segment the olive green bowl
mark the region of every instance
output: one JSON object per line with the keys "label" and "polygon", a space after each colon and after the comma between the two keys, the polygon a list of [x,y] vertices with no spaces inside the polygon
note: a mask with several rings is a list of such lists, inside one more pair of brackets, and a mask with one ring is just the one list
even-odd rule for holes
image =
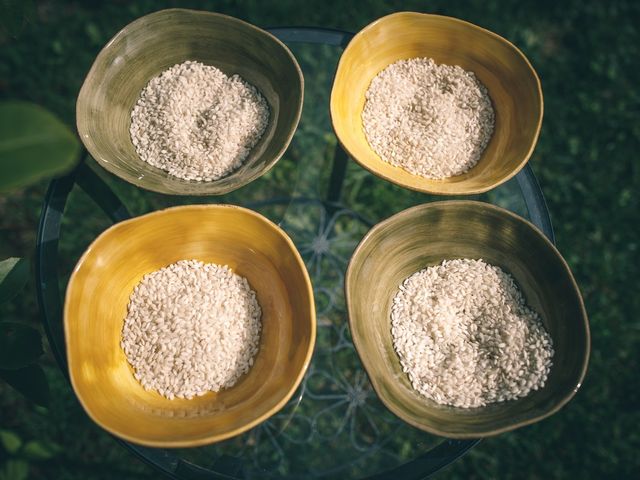
{"label": "olive green bowl", "polygon": [[[107,170],[126,181],[143,188],[161,193],[187,195],[220,195],[239,188],[267,172],[283,155],[293,136],[301,116],[304,82],[301,70],[294,56],[284,44],[267,32],[235,18],[214,13],[180,9],[170,9],[156,12],[140,18],[126,26],[112,38],[98,55],[83,84],[76,105],[77,127],[80,137],[90,154]],[[227,176],[213,182],[199,182],[180,179],[141,160],[137,154],[130,137],[130,113],[142,90],[151,79],[170,67],[187,60],[193,60],[217,67],[228,75],[237,74],[258,88],[269,104],[270,120],[265,133],[241,167]]]}
{"label": "olive green bowl", "polygon": [[[445,201],[420,205],[401,212],[378,224],[369,231],[357,248],[348,267],[345,286],[351,334],[356,348],[373,386],[382,402],[396,415],[411,425],[431,433],[451,438],[479,438],[494,435],[536,422],[556,412],[572,398],[582,383],[587,367],[590,348],[590,337],[587,316],[579,290],[567,264],[551,242],[532,224],[508,211],[482,202],[466,201]],[[391,304],[399,285],[405,278],[424,267],[439,264],[443,259],[480,258],[503,269],[514,277],[530,306],[542,316],[545,327],[552,337],[555,351],[552,369],[544,387],[523,398],[470,409],[442,406],[418,394],[411,386],[392,345],[390,317]]]}

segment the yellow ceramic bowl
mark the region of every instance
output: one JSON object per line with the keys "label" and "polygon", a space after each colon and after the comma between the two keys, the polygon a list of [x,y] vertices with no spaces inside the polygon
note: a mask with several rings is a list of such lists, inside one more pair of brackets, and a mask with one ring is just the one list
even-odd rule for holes
{"label": "yellow ceramic bowl", "polygon": [[[497,186],[514,176],[526,163],[532,153],[539,134],[543,113],[543,103],[540,82],[535,71],[522,52],[507,40],[489,31],[467,22],[449,17],[408,12],[401,12],[384,17],[367,26],[354,37],[345,50],[340,60],[332,89],[330,109],[334,129],[340,142],[350,156],[362,166],[376,175],[406,188],[432,194],[454,195],[482,193]],[[365,94],[373,78],[389,65],[399,60],[416,57],[431,57],[438,63],[456,65],[473,72],[488,89],[496,115],[494,135],[478,163],[465,174],[441,180],[432,180],[417,176],[383,161],[370,147],[363,131],[361,115],[365,101]]]}
{"label": "yellow ceramic bowl", "polygon": [[[77,128],[82,142],[93,157],[102,167],[126,181],[146,189],[167,194],[194,195],[221,195],[243,186],[267,172],[284,154],[296,130],[302,110],[304,84],[302,72],[294,56],[282,42],[268,32],[236,18],[209,12],[180,9],[167,9],[144,16],[127,25],[110,40],[98,55],[81,88],[76,105]],[[170,67],[188,60],[193,60],[217,67],[228,75],[238,74],[247,81],[258,88],[269,104],[270,120],[265,132],[241,167],[224,177],[210,182],[191,181],[172,176],[140,159],[130,137],[130,114],[142,90],[151,79]]]}
{"label": "yellow ceramic bowl", "polygon": [[[82,405],[93,420],[114,435],[135,443],[157,447],[189,447],[221,441],[250,429],[282,408],[297,388],[310,362],[316,335],[315,310],[311,283],[303,262],[291,240],[279,227],[255,212],[235,206],[203,205],[170,208],[116,224],[100,235],[85,252],[73,272],[67,290],[64,311],[65,338],[71,383]],[[263,312],[260,347],[253,366],[233,387],[189,400],[181,399],[168,400],[157,393],[145,390],[136,380],[119,343],[130,293],[144,275],[182,259],[194,259],[228,265],[235,272],[247,278],[256,293]]]}

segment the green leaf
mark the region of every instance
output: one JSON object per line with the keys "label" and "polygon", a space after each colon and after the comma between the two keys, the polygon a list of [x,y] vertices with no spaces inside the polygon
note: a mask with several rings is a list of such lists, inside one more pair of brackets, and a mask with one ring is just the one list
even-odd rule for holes
{"label": "green leaf", "polygon": [[98,45],[102,45],[104,42],[103,37],[97,25],[92,22],[90,22],[85,25],[85,30],[89,38],[93,44]]}
{"label": "green leaf", "polygon": [[78,158],[80,147],[78,140],[69,128],[50,112],[39,106],[24,102],[9,101],[0,103],[0,193],[31,184],[43,178],[64,173],[73,167]]}
{"label": "green leaf", "polygon": [[29,261],[23,258],[12,257],[0,262],[0,303],[6,302],[12,298],[23,289],[29,277]]}
{"label": "green leaf", "polygon": [[11,454],[15,454],[19,450],[22,445],[22,441],[19,436],[15,433],[9,430],[0,430],[0,442],[6,451]]}
{"label": "green leaf", "polygon": [[23,460],[17,459],[11,459],[6,462],[0,470],[0,480],[26,480],[28,477],[29,467],[28,463]]}
{"label": "green leaf", "polygon": [[23,368],[15,370],[0,370],[0,377],[10,385],[29,399],[35,403],[42,406],[48,406],[49,400],[49,387],[44,372],[38,364],[33,364]]}
{"label": "green leaf", "polygon": [[40,332],[36,329],[24,323],[7,321],[4,321],[0,323],[0,369],[16,369],[24,367],[36,361],[43,352],[41,337]]}
{"label": "green leaf", "polygon": [[52,442],[40,441],[28,441],[21,452],[27,459],[34,461],[49,460],[62,452],[62,447]]}
{"label": "green leaf", "polygon": [[48,408],[39,405],[35,405],[34,407],[34,411],[39,414],[41,415],[45,415],[49,413],[49,412]]}

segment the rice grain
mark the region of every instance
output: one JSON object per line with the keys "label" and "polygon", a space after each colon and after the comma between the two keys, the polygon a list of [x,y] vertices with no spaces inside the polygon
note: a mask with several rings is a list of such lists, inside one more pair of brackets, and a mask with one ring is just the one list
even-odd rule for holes
{"label": "rice grain", "polygon": [[190,398],[233,386],[252,366],[258,349],[261,324],[261,311],[256,295],[245,278],[233,273],[228,267],[194,260],[182,260],[144,276],[131,295],[122,333],[121,346],[134,371],[135,378],[148,390],[154,390],[168,398]]}
{"label": "rice grain", "polygon": [[494,112],[488,92],[474,74],[457,66],[436,64],[432,58],[415,58],[395,62],[376,75],[368,88],[362,118],[365,135],[372,149],[386,162],[404,169],[413,174],[432,179],[440,179],[463,174],[478,162],[493,133],[494,127]]}
{"label": "rice grain", "polygon": [[211,181],[224,177],[239,168],[262,136],[269,122],[269,108],[265,99],[257,90],[238,75],[228,76],[215,67],[192,61],[187,61],[173,66],[152,79],[142,91],[138,100],[131,113],[130,133],[133,145],[142,160],[167,172],[172,175],[186,180]]}
{"label": "rice grain", "polygon": [[520,398],[544,386],[552,365],[553,349],[551,337],[544,328],[539,315],[527,306],[512,277],[499,268],[488,264],[481,260],[455,259],[419,271],[407,278],[400,286],[393,300],[391,316],[393,344],[403,368],[415,390],[437,403],[468,408],[479,407],[492,403]]}

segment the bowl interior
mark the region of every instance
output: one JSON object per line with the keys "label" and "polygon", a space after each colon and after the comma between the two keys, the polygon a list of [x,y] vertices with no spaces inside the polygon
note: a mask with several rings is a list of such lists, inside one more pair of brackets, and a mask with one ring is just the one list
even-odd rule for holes
{"label": "bowl interior", "polygon": [[[554,412],[570,399],[581,384],[586,368],[589,349],[589,333],[586,315],[580,294],[569,268],[552,244],[532,225],[511,213],[485,203],[466,201],[449,201],[422,205],[406,210],[375,226],[367,235],[355,252],[347,272],[346,289],[351,331],[356,347],[374,387],[383,402],[396,414],[412,425],[437,434],[454,438],[474,438],[499,433],[540,419]],[[555,351],[551,373],[544,387],[521,399],[470,409],[442,406],[421,396],[413,390],[393,348],[390,321],[391,304],[400,284],[406,277],[427,266],[439,264],[443,259],[465,258],[482,259],[512,274],[530,306],[542,316],[545,327],[552,337]]]}
{"label": "bowl interior", "polygon": [[[245,184],[266,172],[280,157],[287,147],[297,126],[302,108],[303,80],[299,66],[288,48],[269,33],[235,18],[212,13],[178,9],[171,9],[150,14],[129,24],[108,43],[97,57],[81,89],[77,103],[77,125],[80,137],[91,154],[104,168],[127,181],[141,187],[163,193],[197,195],[226,193]],[[264,135],[241,167],[229,175],[213,182],[197,182],[180,179],[142,161],[137,154],[130,138],[130,113],[141,91],[152,78],[171,66],[188,60],[195,60],[218,68],[228,75],[238,74],[258,88],[269,104],[270,120]]]}
{"label": "bowl interior", "polygon": [[[341,143],[355,160],[376,175],[410,189],[437,194],[468,194],[486,191],[507,180],[523,167],[531,154],[537,139],[542,119],[542,93],[537,75],[523,54],[513,45],[503,38],[477,26],[457,19],[436,15],[402,12],[375,21],[354,37],[341,58],[335,79],[331,99],[331,112],[334,128]],[[370,147],[363,131],[361,115],[364,107],[366,91],[372,79],[394,61],[416,57],[431,57],[438,63],[456,65],[473,72],[488,89],[495,112],[495,130],[492,138],[476,166],[464,174],[441,180],[426,179],[384,162]]]}
{"label": "bowl interior", "polygon": [[[137,443],[156,446],[193,446],[223,439],[248,429],[277,411],[293,393],[309,363],[315,340],[315,312],[309,276],[293,244],[279,228],[256,213],[238,207],[222,206],[190,206],[169,209],[140,217],[115,225],[99,236],[80,260],[68,285],[64,319],[68,361],[72,384],[83,406],[96,422],[114,434]],[[192,258],[227,265],[235,272],[247,278],[256,293],[263,312],[260,347],[253,366],[233,387],[189,400],[181,399],[168,400],[157,393],[145,390],[135,379],[119,343],[130,293],[144,275],[179,260]]]}

